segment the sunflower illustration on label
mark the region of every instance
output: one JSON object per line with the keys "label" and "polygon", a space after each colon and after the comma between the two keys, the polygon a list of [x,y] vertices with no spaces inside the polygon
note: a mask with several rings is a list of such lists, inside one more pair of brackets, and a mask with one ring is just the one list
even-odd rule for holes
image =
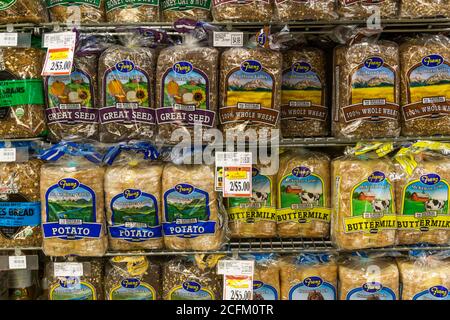
{"label": "sunflower illustration on label", "polygon": [[443,285],[438,285],[431,287],[428,289],[416,294],[412,299],[413,300],[450,300],[449,290],[450,289]]}
{"label": "sunflower illustration on label", "polygon": [[279,111],[274,109],[274,98],[275,84],[274,77],[258,60],[246,60],[241,63],[240,67],[234,69],[229,72],[226,77],[226,95],[224,104],[220,110],[220,118],[222,124],[241,122],[247,121],[271,126],[275,126],[278,121]]}
{"label": "sunflower illustration on label", "polygon": [[374,171],[367,179],[354,186],[351,193],[351,217],[344,218],[344,229],[346,233],[360,232],[371,233],[377,233],[382,230],[396,228],[396,216],[394,212],[394,204],[393,187],[391,182],[387,176],[382,172],[378,171]]}
{"label": "sunflower illustration on label", "polygon": [[391,288],[385,287],[379,282],[366,282],[361,287],[355,288],[349,291],[346,297],[346,300],[397,300],[396,294]]}
{"label": "sunflower illustration on label", "polygon": [[325,281],[321,277],[315,276],[311,276],[306,278],[301,282],[291,287],[289,291],[289,300],[336,300],[336,290],[335,286]]}
{"label": "sunflower illustration on label", "polygon": [[344,118],[347,123],[358,120],[375,121],[381,121],[389,119],[397,120],[399,116],[399,106],[396,102],[396,71],[380,57],[372,56],[363,60],[360,65],[353,70],[349,79],[349,85],[351,88],[351,93],[348,105],[342,108]]}
{"label": "sunflower illustration on label", "polygon": [[109,296],[109,300],[156,300],[156,290],[150,285],[144,282],[137,278],[126,278],[121,281],[119,285],[111,289]]}
{"label": "sunflower illustration on label", "polygon": [[276,210],[272,201],[272,194],[273,182],[272,177],[261,174],[257,168],[252,168],[252,196],[249,198],[228,198],[228,216],[230,221],[243,221],[247,223],[252,223],[260,221],[276,221]]}
{"label": "sunflower illustration on label", "polygon": [[278,188],[278,204],[277,217],[278,223],[292,222],[303,223],[307,223],[313,220],[326,222],[330,222],[330,209],[324,207],[326,201],[324,191],[324,182],[321,176],[314,173],[307,167],[300,166],[292,169],[291,173],[285,176],[279,181]]}
{"label": "sunflower illustration on label", "polygon": [[97,300],[95,287],[90,283],[85,281],[81,281],[79,277],[60,277],[58,283],[52,286],[49,290],[49,300]]}
{"label": "sunflower illustration on label", "polygon": [[185,281],[182,285],[174,288],[168,293],[169,300],[214,300],[214,293],[209,289],[204,287],[199,283],[195,281]]}
{"label": "sunflower illustration on label", "polygon": [[151,92],[149,74],[131,61],[127,60],[116,62],[115,66],[105,71],[104,78],[103,106],[100,110],[100,119],[101,123],[119,122],[124,123],[134,123],[138,122],[143,123],[152,124],[156,123],[155,113],[151,106]]}
{"label": "sunflower illustration on label", "polygon": [[282,92],[281,97],[282,105],[281,118],[284,120],[294,119],[299,121],[306,120],[314,120],[325,121],[327,116],[327,109],[324,105],[324,93],[322,81],[317,73],[312,67],[310,63],[306,61],[297,61],[288,69],[283,71],[282,80]]}
{"label": "sunflower illustration on label", "polygon": [[408,71],[407,78],[407,103],[403,108],[406,121],[423,118],[435,119],[450,114],[450,109],[447,107],[450,99],[450,63],[444,59],[440,54],[431,54],[421,58],[419,62]]}
{"label": "sunflower illustration on label", "polygon": [[423,174],[418,180],[410,181],[403,189],[401,214],[398,218],[398,228],[403,229],[411,229],[426,232],[433,229],[443,229],[450,230],[450,218],[448,201],[449,199],[449,183],[439,175],[435,173]]}
{"label": "sunflower illustration on label", "polygon": [[210,88],[209,79],[203,71],[187,61],[178,61],[170,68],[165,72],[162,78],[161,103],[157,110],[157,120],[159,124],[170,123],[174,123],[182,125],[192,125],[197,124],[209,127],[213,127],[215,119],[215,112],[210,110]]}

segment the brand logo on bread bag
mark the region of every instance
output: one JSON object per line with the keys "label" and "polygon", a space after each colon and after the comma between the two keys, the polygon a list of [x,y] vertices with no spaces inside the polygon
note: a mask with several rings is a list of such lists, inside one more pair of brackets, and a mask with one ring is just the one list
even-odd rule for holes
{"label": "brand logo on bread bag", "polygon": [[383,172],[375,171],[368,177],[368,182],[373,183],[379,183],[385,180],[385,174]]}
{"label": "brand logo on bread bag", "polygon": [[312,68],[310,64],[306,62],[302,61],[298,61],[293,64],[291,68],[293,72],[298,73],[305,73],[309,72]]}
{"label": "brand logo on bread bag", "polygon": [[128,200],[132,200],[136,199],[140,197],[142,193],[141,190],[133,189],[125,189],[123,193],[124,198]]}
{"label": "brand logo on bread bag", "polygon": [[311,170],[309,168],[300,166],[301,167],[296,167],[292,170],[292,174],[297,177],[306,177],[310,175],[311,175]]}
{"label": "brand logo on bread bag", "polygon": [[303,283],[306,287],[315,288],[319,287],[322,285],[323,281],[320,277],[313,276],[304,279]]}
{"label": "brand logo on bread bag", "polygon": [[74,190],[78,188],[80,184],[78,180],[71,178],[64,178],[66,179],[62,179],[58,182],[58,186],[63,189],[66,190]]}
{"label": "brand logo on bread bag", "polygon": [[422,65],[424,65],[426,67],[436,67],[440,65],[444,62],[444,60],[442,56],[436,54],[432,54],[432,55],[425,56],[422,60]]}
{"label": "brand logo on bread bag", "polygon": [[122,287],[127,288],[135,288],[139,287],[140,283],[140,280],[135,278],[130,278],[126,279],[123,279],[121,283]]}
{"label": "brand logo on bread bag", "polygon": [[366,68],[374,70],[382,67],[384,63],[384,61],[382,58],[378,57],[370,57],[364,61],[364,65]]}
{"label": "brand logo on bread bag", "polygon": [[252,177],[258,176],[259,174],[259,170],[255,168],[252,168]]}
{"label": "brand logo on bread bag", "polygon": [[383,287],[381,283],[377,282],[367,282],[369,283],[365,283],[362,287],[363,290],[369,293],[374,293],[380,291],[382,288]]}
{"label": "brand logo on bread bag", "polygon": [[59,283],[61,287],[66,288],[71,288],[78,284],[79,284],[79,278],[73,277],[63,277],[65,278],[60,278]]}
{"label": "brand logo on bread bag", "polygon": [[262,281],[258,281],[257,280],[253,281],[253,289],[256,290],[264,286],[264,283]]}
{"label": "brand logo on bread bag", "polygon": [[182,74],[186,74],[190,73],[193,69],[193,65],[190,63],[185,61],[181,61],[175,63],[172,68],[175,73]]}
{"label": "brand logo on bread bag", "polygon": [[185,195],[190,194],[194,191],[194,187],[192,185],[186,184],[177,184],[174,189],[179,193]]}
{"label": "brand logo on bread bag", "polygon": [[434,286],[429,289],[430,294],[438,298],[444,298],[448,296],[448,290],[446,287],[442,286]]}
{"label": "brand logo on bread bag", "polygon": [[262,67],[261,63],[255,60],[247,60],[243,62],[242,62],[240,67],[243,72],[250,73],[254,73],[258,72],[262,70]]}
{"label": "brand logo on bread bag", "polygon": [[202,286],[198,283],[193,281],[187,281],[189,282],[184,282],[182,286],[184,290],[188,291],[189,292],[196,292],[200,291],[201,287]]}
{"label": "brand logo on bread bag", "polygon": [[119,72],[126,73],[130,72],[134,70],[135,66],[133,62],[128,60],[124,60],[120,62],[119,61],[116,65],[116,68]]}
{"label": "brand logo on bread bag", "polygon": [[426,174],[428,175],[423,175],[420,177],[420,181],[424,184],[429,185],[434,185],[440,182],[440,176],[436,174]]}

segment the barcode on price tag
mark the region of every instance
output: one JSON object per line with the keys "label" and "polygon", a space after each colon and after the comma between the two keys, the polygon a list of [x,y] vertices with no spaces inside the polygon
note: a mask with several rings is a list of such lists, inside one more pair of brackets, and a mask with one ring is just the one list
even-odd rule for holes
{"label": "barcode on price tag", "polygon": [[66,48],[75,47],[76,39],[76,33],[74,32],[62,32],[60,33],[50,33],[44,34],[43,43],[42,47],[47,48]]}
{"label": "barcode on price tag", "polygon": [[246,276],[253,276],[254,272],[254,260],[219,260],[217,268],[217,273],[225,275]]}
{"label": "barcode on price tag", "polygon": [[0,47],[14,47],[18,46],[18,34],[16,33],[0,33]]}
{"label": "barcode on price tag", "polygon": [[16,149],[14,148],[1,148],[0,151],[0,162],[15,162],[17,157],[16,154]]}
{"label": "barcode on price tag", "polygon": [[216,190],[222,191],[224,197],[251,197],[252,189],[252,152],[216,152]]}
{"label": "barcode on price tag", "polygon": [[214,32],[213,35],[213,46],[216,47],[242,47],[244,44],[244,36],[243,32]]}
{"label": "barcode on price tag", "polygon": [[54,276],[57,277],[79,277],[83,276],[83,265],[82,263],[72,262],[64,262],[62,263],[54,263]]}
{"label": "barcode on price tag", "polygon": [[10,270],[25,269],[27,268],[26,257],[27,256],[9,256],[9,268]]}

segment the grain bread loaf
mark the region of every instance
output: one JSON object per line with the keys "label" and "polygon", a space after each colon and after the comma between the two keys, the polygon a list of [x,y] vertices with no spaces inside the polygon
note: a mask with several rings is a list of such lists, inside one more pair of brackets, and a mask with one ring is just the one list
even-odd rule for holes
{"label": "grain bread loaf", "polygon": [[44,164],[41,170],[40,190],[42,209],[41,208],[44,233],[43,250],[47,256],[66,256],[70,255],[89,256],[101,256],[106,252],[107,242],[104,207],[104,168],[98,166],[81,157],[74,158],[66,155],[57,162]]}
{"label": "grain bread loaf", "polygon": [[376,158],[358,157],[349,155],[332,160],[332,193],[333,205],[331,234],[334,242],[337,247],[344,250],[354,250],[390,246],[395,244],[396,228],[395,199],[394,195],[397,179],[394,165],[389,158]]}
{"label": "grain bread loaf", "polygon": [[280,276],[279,257],[274,254],[245,254],[240,256],[240,258],[246,260],[254,260],[253,293],[253,300],[280,300]]}
{"label": "grain bread loaf", "polygon": [[[400,0],[378,0],[374,1],[360,0],[338,0],[337,2],[338,12],[341,17],[349,19],[358,19],[362,20],[370,17],[379,12],[381,18],[386,19],[392,19],[397,17],[399,13]],[[408,0],[401,2],[409,2]]]}
{"label": "grain bread loaf", "polygon": [[153,97],[155,64],[156,58],[153,50],[141,47],[129,47],[116,45],[105,50],[100,57],[99,64],[99,85],[101,97],[99,116],[100,123],[99,128],[100,142],[116,142],[136,139],[151,140],[155,134],[156,126]]}
{"label": "grain bread loaf", "polygon": [[223,132],[234,131],[241,135],[244,130],[251,129],[255,130],[257,135],[256,139],[261,140],[276,138],[275,134],[271,129],[279,129],[279,118],[281,99],[281,81],[282,55],[278,52],[260,48],[234,48],[224,51],[221,57],[220,74],[220,103],[219,116]]}
{"label": "grain bread loaf", "polygon": [[74,2],[73,0],[46,0],[46,5],[52,22],[68,23],[81,23],[85,24],[92,23],[100,23],[105,21],[106,19],[104,8],[105,8],[105,0],[82,0]]}
{"label": "grain bread loaf", "polygon": [[48,17],[44,2],[44,0],[9,0],[7,1],[3,1],[0,7],[0,24],[21,23],[33,23],[35,24],[48,22]]}
{"label": "grain bread loaf", "polygon": [[387,258],[377,258],[352,256],[339,263],[339,300],[399,300],[399,272],[395,260]]}
{"label": "grain bread loaf", "polygon": [[399,102],[400,98],[399,61],[398,47],[396,43],[388,41],[373,41],[364,38],[362,41],[336,47],[334,53],[334,85],[333,108],[333,119],[332,128],[335,136],[346,138],[364,138],[395,137],[400,134],[400,115]]}
{"label": "grain bread loaf", "polygon": [[325,154],[303,150],[297,150],[295,151],[289,151],[281,155],[280,162],[280,167],[277,178],[277,217],[278,221],[277,232],[280,237],[294,238],[299,237],[313,238],[322,237],[328,237],[330,228],[331,215],[330,204],[330,159]]}
{"label": "grain bread loaf", "polygon": [[137,161],[131,158],[118,162],[112,166],[107,168],[105,175],[105,194],[106,208],[109,231],[109,248],[112,250],[123,251],[145,249],[161,249],[163,245],[162,230],[161,225],[162,217],[161,194],[161,181],[163,166],[159,164],[151,164],[146,161]]}
{"label": "grain bread loaf", "polygon": [[217,72],[219,60],[219,51],[214,48],[202,47],[190,44],[166,48],[161,51],[158,58],[156,77],[158,80],[156,86],[156,110],[159,133],[160,137],[168,143],[178,143],[178,139],[187,136],[188,140],[194,140],[194,125],[201,125],[203,130],[216,127],[218,77]]}
{"label": "grain bread loaf", "polygon": [[201,21],[211,21],[211,0],[203,0],[199,1],[195,0],[161,0],[161,9],[162,13],[163,21],[168,22],[175,22],[180,19],[189,19]]}
{"label": "grain bread loaf", "polygon": [[[45,129],[44,100],[43,85],[41,75],[43,65],[44,51],[34,48],[2,48],[0,51],[0,84],[4,93],[0,95],[0,138],[32,138],[42,134]],[[9,91],[11,94],[4,94]]]}
{"label": "grain bread loaf", "polygon": [[159,0],[144,0],[146,1],[138,0],[105,0],[106,20],[112,23],[141,23],[156,22],[160,21],[159,10]]}
{"label": "grain bread loaf", "polygon": [[450,39],[443,35],[424,35],[417,38],[408,39],[400,45],[400,59],[402,68],[401,75],[401,102],[404,120],[403,123],[402,134],[408,136],[450,135],[450,111],[447,106],[450,99],[450,95],[447,89],[447,82],[450,81]]}
{"label": "grain bread loaf", "polygon": [[281,299],[284,300],[336,300],[337,272],[337,266],[334,260],[330,257],[326,255],[316,255],[304,254],[299,256],[287,256],[282,259],[280,263]]}
{"label": "grain bread loaf", "polygon": [[400,17],[408,19],[426,18],[443,17],[449,17],[450,2],[447,0],[402,0],[400,7]]}
{"label": "grain bread loaf", "polygon": [[218,22],[269,22],[274,20],[274,13],[272,1],[268,0],[247,0],[243,1],[237,0],[212,0],[212,13],[214,20]]}
{"label": "grain bread loaf", "polygon": [[328,132],[329,117],[327,105],[326,62],[326,58],[323,50],[315,48],[303,48],[299,50],[290,50],[283,54],[283,68],[282,81],[281,104],[281,127],[283,138],[307,137],[326,136]]}
{"label": "grain bread loaf", "polygon": [[335,0],[307,0],[303,1],[289,0],[275,0],[275,5],[277,16],[280,21],[285,22],[300,20],[322,20],[320,21],[334,20],[338,18],[338,16],[335,10]]}
{"label": "grain bread loaf", "polygon": [[276,175],[269,175],[265,166],[258,165],[252,168],[252,198],[227,198],[226,201],[230,233],[232,238],[271,238],[276,236],[277,227],[276,212]]}
{"label": "grain bread loaf", "polygon": [[217,250],[222,246],[224,239],[224,235],[225,222],[224,218],[219,210],[218,203],[217,194],[214,187],[215,181],[214,168],[204,165],[177,165],[169,163],[164,167],[162,179],[162,190],[163,198],[162,202],[163,210],[163,219],[164,241],[166,248],[174,250],[191,250],[202,251]]}

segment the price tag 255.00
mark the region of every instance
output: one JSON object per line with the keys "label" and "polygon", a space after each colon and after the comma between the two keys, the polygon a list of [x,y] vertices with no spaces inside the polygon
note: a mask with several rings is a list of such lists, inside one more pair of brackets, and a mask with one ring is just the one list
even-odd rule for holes
{"label": "price tag 255.00", "polygon": [[223,197],[251,197],[252,193],[252,170],[251,166],[241,167],[225,167],[223,173]]}
{"label": "price tag 255.00", "polygon": [[74,56],[74,48],[49,48],[47,52],[47,56],[45,61],[44,68],[42,74],[44,76],[55,76],[70,75],[72,71],[73,60]]}
{"label": "price tag 255.00", "polygon": [[224,275],[224,300],[253,300],[253,276],[242,276]]}

